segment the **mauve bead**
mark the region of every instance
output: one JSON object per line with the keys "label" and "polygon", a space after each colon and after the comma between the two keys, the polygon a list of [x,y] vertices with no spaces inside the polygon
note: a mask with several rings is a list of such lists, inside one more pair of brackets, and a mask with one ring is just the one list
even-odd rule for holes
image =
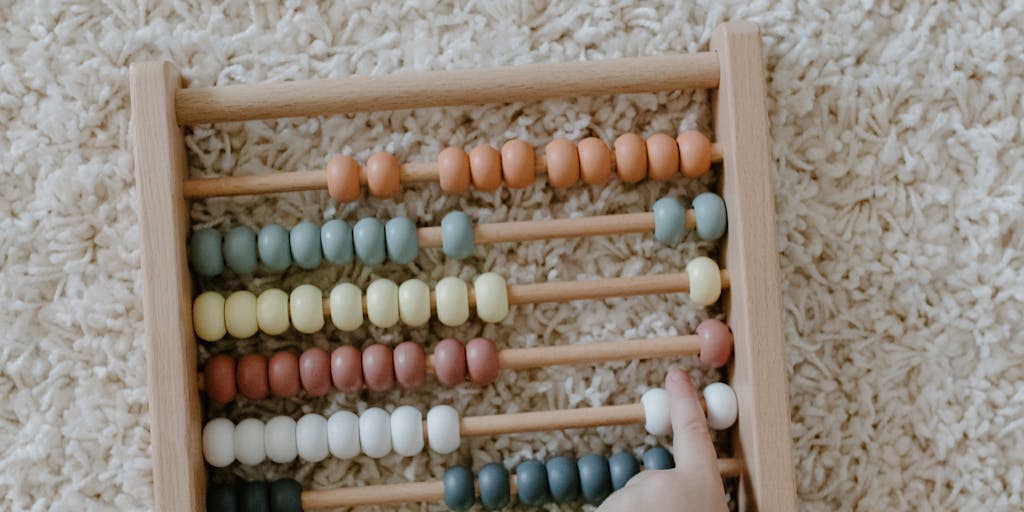
{"label": "mauve bead", "polygon": [[467,366],[470,380],[477,385],[483,386],[491,384],[496,380],[499,370],[498,352],[493,341],[483,338],[478,338],[473,339],[468,342],[465,349]]}
{"label": "mauve bead", "polygon": [[422,385],[425,380],[426,374],[426,363],[424,351],[421,346],[417,343],[409,341],[397,345],[394,350],[394,367],[395,377],[399,385],[405,389],[415,389]]}
{"label": "mauve bead", "polygon": [[206,395],[213,401],[221,404],[225,404],[233,401],[236,395],[235,362],[231,355],[221,354],[212,357],[208,359],[205,365],[205,387]]}
{"label": "mauve bead", "polygon": [[294,353],[287,351],[276,352],[270,359],[268,366],[268,377],[270,389],[275,396],[284,397],[290,397],[296,395],[301,389],[298,358]]}
{"label": "mauve bead", "polygon": [[395,376],[392,349],[385,345],[381,344],[374,344],[363,350],[362,357],[363,376],[366,387],[371,391],[380,392],[387,391],[394,387],[395,381]]}
{"label": "mauve bead", "polygon": [[466,353],[465,348],[460,341],[452,339],[444,339],[437,344],[434,350],[432,358],[436,376],[439,382],[450,387],[457,386],[465,382],[467,370]]}
{"label": "mauve bead", "polygon": [[350,394],[358,393],[363,388],[362,361],[362,356],[359,350],[352,346],[341,346],[334,350],[331,355],[331,375],[333,384],[339,391]]}
{"label": "mauve bead", "polygon": [[303,352],[299,360],[300,377],[302,386],[306,393],[311,396],[322,396],[328,393],[331,383],[331,367],[330,357],[325,350],[318,347],[312,347]]}
{"label": "mauve bead", "polygon": [[702,321],[695,330],[700,343],[700,350],[699,357],[702,364],[715,368],[723,366],[728,362],[731,355],[733,343],[733,336],[727,325],[716,319],[710,318]]}
{"label": "mauve bead", "polygon": [[249,354],[244,356],[238,361],[236,371],[238,391],[249,400],[259,400],[267,398],[269,394],[268,371],[268,363],[266,357],[260,354]]}

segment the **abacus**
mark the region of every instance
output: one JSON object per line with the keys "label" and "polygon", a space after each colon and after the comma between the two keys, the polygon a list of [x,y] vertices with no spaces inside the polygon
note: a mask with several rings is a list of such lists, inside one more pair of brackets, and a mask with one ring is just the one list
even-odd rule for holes
{"label": "abacus", "polygon": [[[464,436],[640,423],[653,435],[669,434],[666,392],[656,387],[627,405],[469,417],[442,403],[424,412],[409,406],[318,414],[234,422],[216,417],[204,425],[199,403],[203,396],[217,403],[308,394],[427,386],[429,373],[442,385],[490,385],[499,372],[547,365],[697,355],[710,367],[727,366],[728,382],[706,386],[702,403],[712,429],[731,429],[733,454],[717,461],[722,477],[737,477],[739,510],[795,510],[795,496],[781,322],[779,281],[761,43],[756,25],[734,21],[715,28],[708,52],[561,64],[198,88],[183,87],[175,66],[165,62],[135,63],[131,69],[131,105],[139,207],[156,510],[250,509],[293,510],[440,500],[458,510],[478,501],[491,510],[507,505],[514,495],[524,505],[576,500],[597,503],[642,469],[631,452],[524,462],[512,474],[499,462],[476,470],[454,465],[439,480],[304,492],[293,479],[207,487],[206,467],[342,457],[454,452]],[[610,147],[598,139],[551,141],[540,160],[525,142],[512,139],[499,148],[445,149],[434,163],[401,163],[392,154],[376,153],[363,165],[343,155],[329,160],[323,170],[203,179],[189,179],[182,127],[197,124],[423,107],[538,100],[559,97],[668,91],[685,88],[713,88],[714,143],[695,131],[672,137],[623,135]],[[657,201],[651,213],[476,225],[462,212],[447,215],[439,226],[419,227],[407,219],[343,221],[233,232],[196,231],[189,242],[188,200],[208,197],[324,189],[338,202],[359,200],[364,187],[375,197],[393,197],[407,184],[436,181],[448,193],[530,187],[541,173],[549,186],[600,185],[615,176],[624,182],[700,175],[719,162],[721,196],[705,195],[689,209],[671,197]],[[327,294],[310,284],[283,291],[193,294],[190,267],[200,276],[250,272],[260,263],[272,269],[354,263],[409,262],[422,249],[440,247],[447,258],[462,259],[484,243],[651,232],[662,243],[676,244],[693,229],[702,240],[724,239],[719,261],[699,256],[678,274],[509,285],[499,273],[482,272],[472,284],[451,276],[431,285],[419,280],[340,283]],[[694,335],[500,351],[490,339],[442,340],[429,357],[418,344],[342,346],[331,353],[319,349],[242,357],[214,356],[198,374],[196,340],[319,331],[329,323],[342,332],[365,324],[423,326],[435,315],[443,325],[500,321],[515,305],[684,292],[702,306],[722,301],[726,322],[705,320]],[[643,454],[643,470],[672,467],[671,454],[654,447]]]}

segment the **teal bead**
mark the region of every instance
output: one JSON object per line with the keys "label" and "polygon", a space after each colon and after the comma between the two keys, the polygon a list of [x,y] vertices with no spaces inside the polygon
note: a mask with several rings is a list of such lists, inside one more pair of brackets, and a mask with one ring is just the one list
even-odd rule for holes
{"label": "teal bead", "polygon": [[479,488],[480,500],[484,507],[489,510],[500,510],[509,504],[510,500],[510,481],[509,472],[502,463],[491,463],[482,467],[479,471],[477,477],[477,481]]}
{"label": "teal bead", "polygon": [[316,223],[305,221],[298,224],[292,228],[289,239],[292,257],[296,265],[303,269],[308,270],[315,269],[321,264],[322,260],[320,233],[320,228]]}
{"label": "teal bead", "polygon": [[442,478],[443,486],[444,502],[449,509],[457,511],[462,511],[467,510],[472,506],[475,501],[475,493],[473,473],[470,469],[464,466],[454,466],[447,469]]}
{"label": "teal bead", "polygon": [[589,454],[580,458],[577,462],[582,494],[585,502],[594,505],[600,504],[611,492],[611,480],[608,460],[604,456],[597,454]]}
{"label": "teal bead", "polygon": [[547,502],[548,498],[548,478],[545,466],[542,462],[535,460],[528,460],[521,463],[517,466],[515,471],[517,486],[517,493],[520,504],[528,506],[540,506]]}
{"label": "teal bead", "polygon": [[696,230],[699,237],[703,240],[717,240],[724,234],[727,226],[727,216],[726,207],[723,199],[719,195],[709,192],[705,192],[698,195],[693,201],[693,207],[696,219]]}
{"label": "teal bead", "polygon": [[236,512],[239,510],[238,505],[238,500],[235,486],[227,484],[212,484],[207,490],[206,508],[207,512]]}
{"label": "teal bead", "polygon": [[560,456],[548,461],[546,465],[546,469],[548,478],[548,485],[551,497],[556,503],[566,503],[574,501],[579,497],[580,489],[580,477],[576,463],[570,457]]}
{"label": "teal bead", "polygon": [[670,197],[664,197],[655,202],[652,208],[654,216],[655,226],[655,238],[660,242],[667,245],[675,245],[682,241],[686,233],[686,208],[677,200]]}
{"label": "teal bead", "polygon": [[366,266],[376,266],[382,264],[386,257],[386,237],[384,224],[373,218],[365,218],[358,221],[353,228],[352,232],[355,252],[358,259]]}
{"label": "teal bead", "polygon": [[262,481],[248,481],[241,484],[238,489],[238,508],[240,511],[253,512],[270,512],[269,491],[267,483]]}
{"label": "teal bead", "polygon": [[265,266],[270,269],[276,271],[282,271],[291,266],[292,261],[289,237],[289,233],[287,229],[277,224],[270,224],[261,229],[257,237],[257,242],[259,257]]}
{"label": "teal bead", "polygon": [[442,249],[446,256],[453,259],[463,259],[472,255],[474,250],[474,235],[472,222],[466,214],[460,211],[452,211],[444,216],[441,221]]}
{"label": "teal bead", "polygon": [[322,225],[320,234],[321,242],[321,247],[324,258],[330,263],[336,265],[345,265],[349,264],[353,261],[354,255],[352,229],[345,221],[335,219],[327,222]]}
{"label": "teal bead", "polygon": [[395,217],[387,222],[385,226],[385,233],[387,254],[390,261],[400,264],[408,264],[412,262],[418,254],[418,241],[416,225],[409,219],[405,217]]}
{"label": "teal bead", "polygon": [[204,228],[192,233],[190,244],[190,259],[194,271],[201,276],[208,277],[220,275],[224,269],[224,265],[222,253],[222,238],[219,231],[209,228]]}
{"label": "teal bead", "polygon": [[661,447],[654,447],[646,451],[643,456],[643,465],[645,470],[654,470],[673,469],[675,466],[673,455],[667,450]]}
{"label": "teal bead", "polygon": [[255,232],[247,227],[235,227],[224,236],[223,248],[224,260],[227,265],[234,273],[242,275],[254,272],[258,264],[257,247],[257,237]]}
{"label": "teal bead", "polygon": [[640,471],[639,463],[634,455],[627,452],[618,452],[609,457],[608,462],[611,480],[612,490],[616,491],[624,487],[628,481]]}
{"label": "teal bead", "polygon": [[301,497],[302,490],[300,485],[295,479],[285,478],[274,481],[270,484],[269,491],[269,502],[271,512],[302,512]]}

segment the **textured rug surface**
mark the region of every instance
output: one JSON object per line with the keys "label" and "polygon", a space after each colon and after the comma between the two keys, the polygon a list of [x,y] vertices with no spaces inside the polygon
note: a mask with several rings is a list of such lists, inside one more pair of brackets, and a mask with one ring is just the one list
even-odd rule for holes
{"label": "textured rug surface", "polygon": [[[289,2],[278,8],[247,2],[143,2],[16,2],[0,8],[0,322],[0,508],[7,510],[139,510],[153,508],[141,294],[139,235],[129,132],[128,65],[136,60],[169,59],[194,86],[528,63],[573,61],[703,50],[716,24],[738,18],[762,26],[767,65],[796,480],[802,510],[1020,510],[1024,505],[1024,260],[1024,15],[1021,2],[766,2],[722,7],[718,2],[467,2]],[[345,152],[362,161],[374,151],[391,151],[404,161],[431,160],[445,145],[470,146],[518,137],[540,146],[558,135],[573,139],[709,127],[709,94],[703,91],[395,112],[198,127],[187,134],[193,175],[250,174],[321,167],[327,156]],[[540,186],[513,193],[443,196],[436,185],[413,187],[397,203],[369,200],[338,208],[321,192],[196,202],[192,211],[194,225],[221,228],[403,214],[433,226],[447,210],[463,209],[480,222],[641,211],[665,193],[685,198],[714,185],[712,180],[576,188],[561,193]],[[638,236],[486,246],[465,262],[446,261],[437,250],[423,250],[415,266],[351,267],[198,282],[199,289],[261,289],[310,282],[326,287],[340,279],[470,277],[497,269],[517,283],[674,271],[715,245],[692,242],[670,249]],[[285,401],[207,410],[231,418],[355,409],[378,405],[450,403],[469,415],[632,402],[674,365],[684,365],[705,382],[719,377],[685,359],[563,367],[504,374],[493,387]],[[442,337],[489,336],[508,346],[578,343],[689,332],[704,315],[682,295],[516,308],[505,322],[481,328],[390,329],[254,340],[210,348],[234,353],[405,339],[434,343]],[[632,426],[467,440],[458,455],[354,460],[230,470],[249,478],[294,475],[310,488],[434,478],[451,462],[517,462],[532,457],[641,448],[660,442]]]}

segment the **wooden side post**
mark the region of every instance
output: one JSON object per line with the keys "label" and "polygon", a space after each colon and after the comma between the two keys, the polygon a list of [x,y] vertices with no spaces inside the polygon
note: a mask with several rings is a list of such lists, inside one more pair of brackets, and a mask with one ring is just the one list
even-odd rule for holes
{"label": "wooden side post", "polygon": [[130,74],[131,114],[142,258],[142,282],[149,393],[150,425],[153,465],[155,511],[205,510],[205,479],[201,441],[201,414],[196,378],[196,349],[191,322],[191,291],[185,243],[188,226],[188,212],[182,189],[187,170],[182,130],[177,124],[174,106],[175,94],[180,85],[179,73],[170,63],[162,62],[133,63]]}
{"label": "wooden side post", "polygon": [[751,22],[731,22],[719,26],[712,35],[711,50],[718,52],[721,74],[713,102],[716,140],[723,146],[722,192],[728,207],[728,234],[722,253],[722,267],[730,270],[732,286],[725,300],[726,315],[735,338],[735,361],[730,382],[737,393],[739,409],[737,455],[742,456],[746,469],[741,478],[740,509],[787,512],[796,510],[795,486],[784,347],[781,324],[781,298],[766,100],[764,69],[759,29]]}

